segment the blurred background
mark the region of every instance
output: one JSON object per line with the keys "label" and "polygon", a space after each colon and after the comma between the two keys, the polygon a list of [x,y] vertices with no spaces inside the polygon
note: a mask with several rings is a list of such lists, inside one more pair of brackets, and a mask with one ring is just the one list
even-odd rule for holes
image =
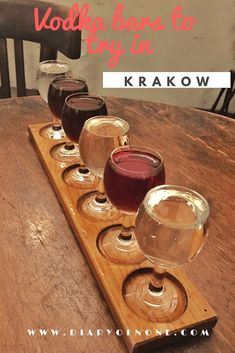
{"label": "blurred background", "polygon": [[[112,70],[108,68],[107,63],[110,58],[110,53],[97,54],[93,55],[87,53],[85,41],[83,41],[81,58],[77,60],[70,60],[59,53],[58,58],[69,62],[74,73],[86,78],[91,91],[104,95],[130,97],[168,103],[181,106],[189,106],[210,109],[220,89],[102,89],[102,71],[203,71],[228,71],[235,68],[235,24],[234,18],[235,0],[180,0],[126,0],[121,2],[125,5],[124,19],[134,16],[138,18],[149,16],[153,20],[160,15],[163,19],[167,26],[166,30],[159,32],[155,32],[148,29],[141,31],[141,39],[149,39],[156,52],[152,55],[133,55],[126,53],[121,57],[118,65]],[[36,88],[36,74],[39,52],[39,44],[24,42],[26,78],[28,88]],[[116,4],[120,2],[115,0],[90,0],[77,2],[80,8],[85,1],[90,5],[89,15],[93,17],[101,16],[110,26]],[[186,32],[177,32],[172,29],[170,20],[172,11],[177,5],[181,5],[183,16],[193,16],[197,18],[197,22],[192,31]],[[131,44],[134,32],[123,31],[119,32],[109,29],[104,32],[98,32],[98,38],[109,40],[122,40],[123,45],[128,48]],[[16,86],[13,41],[8,39],[8,52],[10,64],[10,79],[12,88]],[[72,0],[54,0],[50,1],[70,6],[75,2]],[[235,102],[232,102],[230,109],[235,111]],[[83,31],[82,36],[86,39],[87,33]]]}

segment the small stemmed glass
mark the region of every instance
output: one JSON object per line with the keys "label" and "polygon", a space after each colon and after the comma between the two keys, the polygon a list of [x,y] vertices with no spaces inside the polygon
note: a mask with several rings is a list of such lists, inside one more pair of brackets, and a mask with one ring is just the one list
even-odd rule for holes
{"label": "small stemmed glass", "polygon": [[147,259],[154,263],[154,268],[153,272],[141,272],[128,282],[124,290],[124,297],[127,303],[137,315],[144,317],[153,322],[172,322],[184,312],[186,305],[186,293],[176,278],[165,271],[184,264],[194,259],[199,253],[204,245],[207,234],[209,211],[209,206],[206,200],[198,193],[190,189],[182,187],[169,185],[162,185],[154,188],[147,193],[143,202],[138,211],[136,219],[136,238],[140,248]]}
{"label": "small stemmed glass", "polygon": [[[88,93],[88,87],[86,82],[84,78],[78,77],[69,77],[59,76],[52,79],[52,80],[49,86],[48,93],[48,105],[56,120],[55,126],[57,126],[59,131],[62,127],[61,116],[65,100],[68,96],[74,93]],[[65,143],[61,143],[55,146],[54,147],[51,152],[52,157],[60,161],[65,162],[78,162],[80,157],[79,150],[78,146],[71,142],[67,142]]]}
{"label": "small stemmed glass", "polygon": [[122,264],[133,264],[138,263],[143,260],[143,255],[138,246],[135,236],[135,231],[133,225],[133,219],[140,204],[149,190],[155,186],[164,184],[165,180],[165,172],[163,159],[158,152],[150,148],[142,146],[136,146],[130,145],[115,149],[107,161],[104,173],[104,184],[106,193],[111,203],[120,211],[124,212],[127,215],[123,217],[123,225],[114,225],[107,228],[102,231],[99,236],[98,245],[101,253],[112,262]]}
{"label": "small stemmed glass", "polygon": [[[52,79],[58,76],[70,77],[71,71],[69,66],[66,62],[59,60],[48,60],[46,61],[40,62],[38,67],[37,74],[37,78],[38,90],[42,99],[48,104],[48,90]],[[57,125],[57,119],[53,116],[53,121],[51,125],[47,126],[41,130],[40,134],[44,137],[50,139],[62,139],[65,135],[62,127]]]}
{"label": "small stemmed glass", "polygon": [[97,116],[91,118],[85,122],[79,140],[80,152],[82,159],[91,172],[96,175],[99,181],[98,186],[96,191],[83,195],[78,202],[78,208],[83,214],[91,219],[98,220],[104,220],[114,218],[119,214],[116,208],[109,201],[105,193],[103,183],[103,175],[106,162],[112,151],[119,146],[127,145],[129,142],[129,124],[122,119],[112,116]]}
{"label": "small stemmed glass", "polygon": [[[70,141],[78,146],[79,139],[84,123],[90,118],[94,116],[104,115],[108,115],[107,107],[103,98],[97,94],[87,93],[76,93],[71,95],[66,98],[62,114],[62,121],[63,127],[67,137]],[[69,168],[64,175],[64,181],[71,186],[78,187],[87,186],[94,182],[95,177],[84,164],[80,156],[79,163]]]}

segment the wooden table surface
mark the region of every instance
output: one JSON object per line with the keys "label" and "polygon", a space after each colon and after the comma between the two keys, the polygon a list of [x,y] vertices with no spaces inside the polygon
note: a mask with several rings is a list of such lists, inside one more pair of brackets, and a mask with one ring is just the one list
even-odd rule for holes
{"label": "wooden table surface", "polygon": [[[115,329],[115,325],[70,228],[46,175],[28,138],[27,129],[28,124],[50,121],[50,115],[47,107],[39,97],[0,100],[0,142],[0,228],[0,353],[94,353],[127,352],[122,340],[114,334],[98,337],[94,334],[96,329]],[[157,148],[164,156],[167,175],[167,183],[187,186],[203,194],[209,201],[211,208],[210,234],[203,251],[195,261],[184,268],[196,286],[200,289],[219,316],[219,320],[210,338],[199,338],[160,349],[159,353],[231,353],[235,351],[234,320],[235,315],[234,304],[234,243],[233,239],[235,226],[234,201],[235,192],[234,182],[235,120],[195,110],[136,100],[110,97],[107,101],[109,113],[126,119],[130,124],[132,131],[132,142],[140,144],[144,144]],[[34,336],[29,336],[27,329],[57,329],[69,333],[70,328],[78,331],[75,337],[61,335],[54,337],[49,333],[43,338],[37,330]],[[95,336],[88,336],[90,328]]]}

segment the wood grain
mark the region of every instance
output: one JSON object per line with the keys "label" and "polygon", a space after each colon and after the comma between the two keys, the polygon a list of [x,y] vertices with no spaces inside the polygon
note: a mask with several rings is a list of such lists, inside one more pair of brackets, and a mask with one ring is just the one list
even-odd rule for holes
{"label": "wood grain", "polygon": [[[99,337],[93,336],[57,337],[47,336],[43,338],[39,336],[31,337],[27,335],[27,328],[59,328],[65,332],[70,328],[78,329],[115,328],[114,324],[100,293],[75,240],[31,145],[27,135],[27,124],[50,121],[49,111],[39,97],[8,100],[4,100],[0,102],[1,127],[0,172],[1,188],[0,203],[1,207],[0,220],[1,224],[0,311],[1,318],[0,329],[0,342],[1,352],[36,352],[89,352],[123,352],[127,351],[120,339],[114,335]],[[133,133],[133,142],[147,144],[159,149],[165,158],[167,174],[167,182],[191,187],[200,192],[209,199],[211,207],[210,235],[204,250],[197,260],[185,268],[193,282],[201,291],[219,315],[219,322],[210,338],[193,340],[158,350],[158,352],[181,352],[186,353],[197,352],[234,353],[233,321],[234,317],[233,290],[233,270],[232,233],[234,228],[233,205],[234,195],[234,120],[199,111],[160,104],[117,98],[107,98],[109,112],[124,118],[130,123]]]}
{"label": "wood grain", "polygon": [[[189,280],[182,271],[178,269],[170,272],[182,285],[185,291],[186,303],[182,303],[183,311],[176,319],[163,323],[149,322],[147,312],[142,319],[126,305],[123,295],[123,288],[128,279],[137,271],[151,268],[152,264],[147,260],[136,265],[125,266],[113,264],[101,255],[97,247],[97,242],[98,236],[103,229],[113,224],[122,223],[122,218],[113,221],[95,222],[84,217],[77,209],[77,202],[84,194],[94,190],[94,186],[84,190],[84,188],[76,189],[66,184],[63,179],[64,171],[71,166],[70,163],[62,163],[52,158],[50,153],[53,147],[58,144],[58,141],[46,140],[40,135],[40,131],[45,128],[45,124],[35,124],[29,126],[29,131],[39,157],[44,167],[54,189],[62,205],[70,225],[72,227],[89,265],[108,304],[117,325],[123,332],[127,332],[128,328],[132,330],[132,334],[122,336],[130,352],[146,352],[157,347],[160,347],[168,343],[185,337],[179,334],[184,329],[188,330],[200,327],[207,329],[213,328],[217,320],[216,315],[201,294]],[[133,333],[135,329],[141,330],[142,335],[138,336]],[[143,333],[147,330],[151,330],[152,333],[147,336]],[[156,327],[162,334],[157,336],[155,332]],[[166,336],[167,329],[171,334]]]}

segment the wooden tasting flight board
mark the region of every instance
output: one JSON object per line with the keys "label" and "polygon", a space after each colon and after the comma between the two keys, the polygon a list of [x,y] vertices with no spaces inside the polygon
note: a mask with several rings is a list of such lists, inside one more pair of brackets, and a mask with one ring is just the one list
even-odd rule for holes
{"label": "wooden tasting flight board", "polygon": [[[172,322],[166,323],[156,323],[145,320],[136,315],[127,305],[122,294],[124,281],[131,273],[139,269],[152,267],[152,264],[147,260],[137,265],[118,265],[110,262],[102,256],[97,248],[97,236],[103,228],[111,225],[111,222],[98,222],[90,221],[79,214],[77,210],[77,201],[83,194],[93,190],[85,188],[77,189],[66,184],[62,177],[63,171],[71,165],[57,161],[50,156],[50,150],[57,144],[66,140],[52,140],[46,139],[40,136],[40,131],[46,124],[29,125],[29,133],[41,161],[56,193],[63,207],[69,223],[73,229],[90,267],[96,279],[108,305],[118,328],[124,331],[122,336],[130,352],[148,352],[156,348],[175,341],[186,336],[182,336],[179,332],[184,329],[189,331],[194,328],[198,330],[205,329],[212,329],[216,323],[217,318],[215,313],[201,294],[189,280],[186,276],[183,271],[178,269],[170,271],[181,283],[185,289],[187,294],[187,306],[183,314],[177,319]],[[125,331],[128,329],[132,330],[141,330],[142,335],[131,334],[126,336]],[[144,334],[145,330],[150,330],[154,333],[149,336]],[[162,335],[156,335],[156,329],[163,333]],[[165,335],[166,330],[171,331],[171,335]],[[122,219],[120,218],[113,223],[121,223]]]}

